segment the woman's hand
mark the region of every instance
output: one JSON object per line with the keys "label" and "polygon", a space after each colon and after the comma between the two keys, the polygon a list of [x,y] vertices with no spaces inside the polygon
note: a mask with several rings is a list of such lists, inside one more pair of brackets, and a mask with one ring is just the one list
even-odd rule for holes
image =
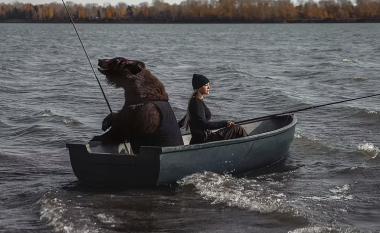
{"label": "woman's hand", "polygon": [[227,127],[231,127],[235,125],[232,121],[227,121]]}

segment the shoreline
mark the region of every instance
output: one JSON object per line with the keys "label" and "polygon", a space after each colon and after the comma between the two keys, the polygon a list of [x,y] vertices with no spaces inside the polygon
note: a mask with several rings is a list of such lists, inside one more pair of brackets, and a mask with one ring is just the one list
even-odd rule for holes
{"label": "shoreline", "polygon": [[[380,23],[380,19],[359,19],[337,20],[330,20],[332,19],[324,20],[295,20],[273,21],[254,21],[250,22],[238,21],[234,22],[220,21],[193,21],[179,22],[157,21],[153,22],[147,21],[131,21],[109,20],[77,20],[73,19],[76,24],[306,24],[319,23],[324,24],[339,23]],[[22,20],[0,20],[0,23],[24,23],[47,24],[52,23],[57,24],[71,24],[71,21],[44,21]]]}

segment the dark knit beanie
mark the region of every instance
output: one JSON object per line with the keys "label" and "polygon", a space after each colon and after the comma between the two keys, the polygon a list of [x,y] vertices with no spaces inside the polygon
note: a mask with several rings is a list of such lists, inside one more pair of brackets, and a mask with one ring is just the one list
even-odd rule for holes
{"label": "dark knit beanie", "polygon": [[194,90],[201,88],[201,87],[210,82],[205,76],[198,74],[194,74],[192,80],[192,85]]}

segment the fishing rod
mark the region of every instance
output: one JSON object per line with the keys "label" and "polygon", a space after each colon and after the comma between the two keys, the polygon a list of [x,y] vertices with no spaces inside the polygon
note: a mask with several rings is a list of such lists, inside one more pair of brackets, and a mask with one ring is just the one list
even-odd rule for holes
{"label": "fishing rod", "polygon": [[361,99],[373,97],[378,96],[380,96],[380,92],[379,94],[375,94],[367,96],[349,99],[330,103],[313,106],[299,109],[291,111],[288,111],[280,113],[269,115],[261,117],[255,118],[248,120],[237,122],[237,124],[247,123],[260,121],[272,118],[273,117],[291,113],[299,112],[304,111],[311,109],[327,106],[335,104],[347,102],[356,100]]}
{"label": "fishing rod", "polygon": [[113,113],[110,105],[106,96],[99,80],[95,72],[91,62],[84,46],[78,32],[76,28],[73,20],[70,13],[69,14],[68,8],[67,8],[65,3],[64,0],[62,0],[64,6],[69,17],[77,35],[80,42],[87,58],[93,72],[95,76],[102,93],[111,114]]}
{"label": "fishing rod", "polygon": [[[95,76],[102,93],[105,100],[109,109],[110,113],[113,114],[113,112],[106,96],[99,80],[95,72],[91,62],[84,46],[78,32],[76,28],[73,20],[70,13],[69,14],[68,8],[67,8],[65,3],[64,0],[62,0],[64,6],[69,17],[77,35],[80,42],[87,58],[93,72]],[[125,151],[128,153],[128,149],[126,143],[124,142]]]}

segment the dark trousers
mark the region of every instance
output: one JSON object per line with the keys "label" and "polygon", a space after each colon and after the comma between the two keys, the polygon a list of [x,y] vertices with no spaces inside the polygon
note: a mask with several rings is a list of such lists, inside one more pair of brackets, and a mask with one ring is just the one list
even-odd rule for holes
{"label": "dark trousers", "polygon": [[234,126],[221,129],[215,132],[210,133],[206,139],[205,142],[209,142],[216,141],[225,140],[243,137],[247,137],[248,136],[244,128],[239,125],[234,125]]}
{"label": "dark trousers", "polygon": [[191,139],[190,144],[194,144],[208,142],[225,140],[243,137],[247,137],[248,136],[244,128],[239,125],[234,125],[234,126],[221,129],[215,132],[211,132],[207,134],[206,138],[202,141],[198,139],[194,138]]}

